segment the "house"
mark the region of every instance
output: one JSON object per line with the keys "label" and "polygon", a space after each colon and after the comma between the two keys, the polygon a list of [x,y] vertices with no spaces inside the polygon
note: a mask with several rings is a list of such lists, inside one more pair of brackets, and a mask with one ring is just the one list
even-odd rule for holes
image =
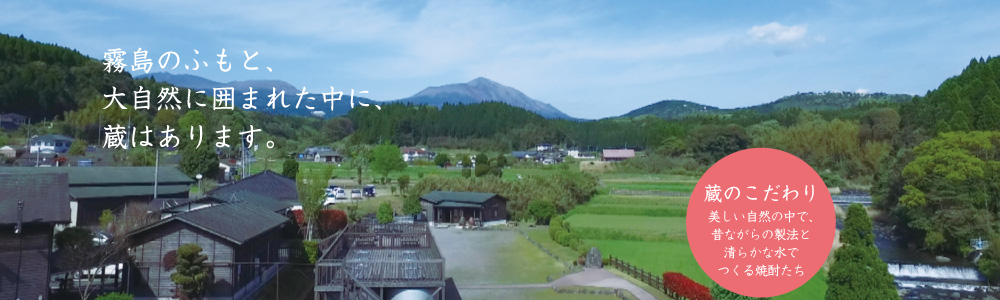
{"label": "house", "polygon": [[218,172],[215,178],[217,182],[223,183],[227,182],[232,181],[234,177],[238,172],[237,170],[238,168],[236,160],[232,159],[227,159],[223,160],[220,160]]}
{"label": "house", "polygon": [[68,174],[51,173],[26,176],[15,174],[0,174],[0,299],[49,299],[50,260],[55,226],[70,223],[70,199],[68,191]]}
{"label": "house", "polygon": [[269,170],[249,176],[240,180],[219,186],[207,193],[211,195],[222,194],[231,194],[240,191],[246,191],[265,196],[279,201],[294,202],[298,202],[298,197],[297,186],[295,180]]}
{"label": "house", "polygon": [[13,130],[17,130],[23,125],[27,123],[27,117],[18,114],[10,113],[6,113],[4,114],[0,114],[0,129]]}
{"label": "house", "polygon": [[581,152],[580,150],[572,149],[574,150],[569,150],[566,152],[568,156],[572,157],[576,159],[592,159],[596,158],[590,153]]}
{"label": "house", "polygon": [[9,168],[0,168],[0,174],[12,174],[25,177],[32,177],[41,174],[55,173],[68,174],[72,226],[94,227],[99,224],[98,218],[104,210],[118,211],[130,203],[149,204],[154,198],[188,198],[191,185],[195,181],[174,167],[93,167],[51,168],[11,167]]}
{"label": "house", "polygon": [[553,148],[552,144],[548,143],[541,143],[536,146],[536,151],[543,152],[549,151],[553,149]]}
{"label": "house", "polygon": [[339,163],[343,161],[343,156],[339,152],[331,150],[327,150],[329,151],[324,151],[316,153],[314,157],[314,161],[317,162],[335,163]]}
{"label": "house", "polygon": [[24,149],[23,147],[13,146],[2,146],[4,147],[0,147],[0,157],[11,158],[16,158],[20,156],[20,155],[24,153]]}
{"label": "house", "polygon": [[399,150],[401,151],[403,160],[408,163],[418,160],[431,160],[437,155],[433,152],[429,151],[425,148],[407,147],[403,147]]}
{"label": "house", "polygon": [[51,134],[40,136],[30,139],[29,153],[44,152],[42,153],[48,152],[63,153],[67,152],[71,144],[74,140],[73,138],[61,135]]}
{"label": "house", "polygon": [[462,220],[471,220],[475,226],[485,226],[505,224],[508,216],[506,203],[507,199],[494,193],[462,192],[434,191],[420,197],[421,205],[429,221],[440,223],[458,223]]}
{"label": "house", "polygon": [[635,156],[635,151],[632,149],[604,149],[602,155],[602,161],[622,161],[636,157]]}
{"label": "house", "polygon": [[168,299],[173,297],[176,286],[169,277],[175,271],[171,261],[165,258],[176,254],[177,249],[184,244],[198,244],[207,258],[206,263],[211,264],[214,280],[207,289],[206,298],[246,299],[276,274],[283,260],[279,253],[281,242],[281,229],[290,219],[258,206],[243,202],[236,202],[180,213],[138,229],[129,236],[133,246],[128,251],[134,263],[131,267],[141,280],[133,285],[132,291],[136,299]]}
{"label": "house", "polygon": [[323,146],[315,146],[313,147],[309,147],[304,150],[302,154],[302,157],[306,159],[311,159],[309,160],[315,159],[315,155],[318,153],[328,151],[333,151],[332,148]]}
{"label": "house", "polygon": [[314,274],[319,274],[315,279],[314,299],[414,299],[443,300],[462,299],[454,285],[454,281],[445,277],[445,261],[427,223],[405,224],[377,224],[377,222],[360,222],[350,225],[341,232],[319,243],[321,254],[315,266]]}

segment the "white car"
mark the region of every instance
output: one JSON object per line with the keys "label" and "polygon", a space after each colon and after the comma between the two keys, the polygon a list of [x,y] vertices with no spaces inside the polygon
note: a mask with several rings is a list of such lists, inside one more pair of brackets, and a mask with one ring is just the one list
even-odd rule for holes
{"label": "white car", "polygon": [[336,193],[335,193],[331,191],[327,191],[325,200],[322,206],[331,205],[335,203],[336,203]]}
{"label": "white car", "polygon": [[355,199],[359,199],[363,197],[362,194],[361,190],[354,189],[356,190],[351,190],[350,198]]}
{"label": "white car", "polygon": [[335,191],[336,198],[337,199],[348,199],[348,196],[346,192],[342,189]]}

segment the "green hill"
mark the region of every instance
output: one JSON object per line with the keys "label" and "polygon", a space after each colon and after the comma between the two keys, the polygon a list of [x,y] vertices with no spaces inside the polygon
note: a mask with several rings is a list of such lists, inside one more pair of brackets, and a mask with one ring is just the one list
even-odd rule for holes
{"label": "green hill", "polygon": [[798,108],[811,111],[844,109],[854,107],[860,104],[874,102],[906,102],[912,99],[912,95],[903,94],[836,92],[824,92],[820,93],[808,92],[786,96],[772,102],[748,107],[728,109],[724,109],[683,100],[663,100],[626,113],[621,117],[636,117],[650,115],[666,119],[676,119],[688,116],[702,114],[727,114],[743,110],[750,110],[760,113],[768,113],[791,108]]}

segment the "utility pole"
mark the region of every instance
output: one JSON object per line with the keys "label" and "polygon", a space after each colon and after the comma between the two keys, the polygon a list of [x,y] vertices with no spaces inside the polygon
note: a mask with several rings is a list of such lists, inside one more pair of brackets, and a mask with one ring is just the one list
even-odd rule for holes
{"label": "utility pole", "polygon": [[158,173],[159,151],[159,147],[157,147],[155,152],[156,158],[155,156],[154,177],[154,184],[153,199],[157,199],[158,197]]}
{"label": "utility pole", "polygon": [[23,209],[24,203],[23,199],[19,199],[18,204],[18,218],[17,223],[15,227],[15,234],[17,234],[19,238],[18,257],[18,263],[17,272],[15,276],[15,299],[19,299],[19,288],[21,280],[21,269],[23,253],[23,232],[22,234],[23,226]]}

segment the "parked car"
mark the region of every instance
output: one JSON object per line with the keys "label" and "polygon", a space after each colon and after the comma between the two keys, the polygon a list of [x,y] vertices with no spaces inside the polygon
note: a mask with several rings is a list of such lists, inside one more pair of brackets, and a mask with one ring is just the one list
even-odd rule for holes
{"label": "parked car", "polygon": [[335,185],[331,185],[325,190],[331,193],[336,193],[337,191],[343,189],[340,187]]}
{"label": "parked car", "polygon": [[336,199],[347,199],[348,197],[347,193],[342,189],[340,189],[335,192],[336,194]]}
{"label": "parked car", "polygon": [[323,206],[332,205],[336,202],[336,193],[329,190],[327,190],[326,197],[325,202],[324,200]]}
{"label": "parked car", "polygon": [[363,198],[361,190],[357,189],[353,189],[355,190],[351,190],[351,192],[350,197],[353,199],[358,198]]}
{"label": "parked car", "polygon": [[375,197],[375,185],[373,185],[369,184],[371,185],[366,185],[363,189],[363,196],[368,197]]}

